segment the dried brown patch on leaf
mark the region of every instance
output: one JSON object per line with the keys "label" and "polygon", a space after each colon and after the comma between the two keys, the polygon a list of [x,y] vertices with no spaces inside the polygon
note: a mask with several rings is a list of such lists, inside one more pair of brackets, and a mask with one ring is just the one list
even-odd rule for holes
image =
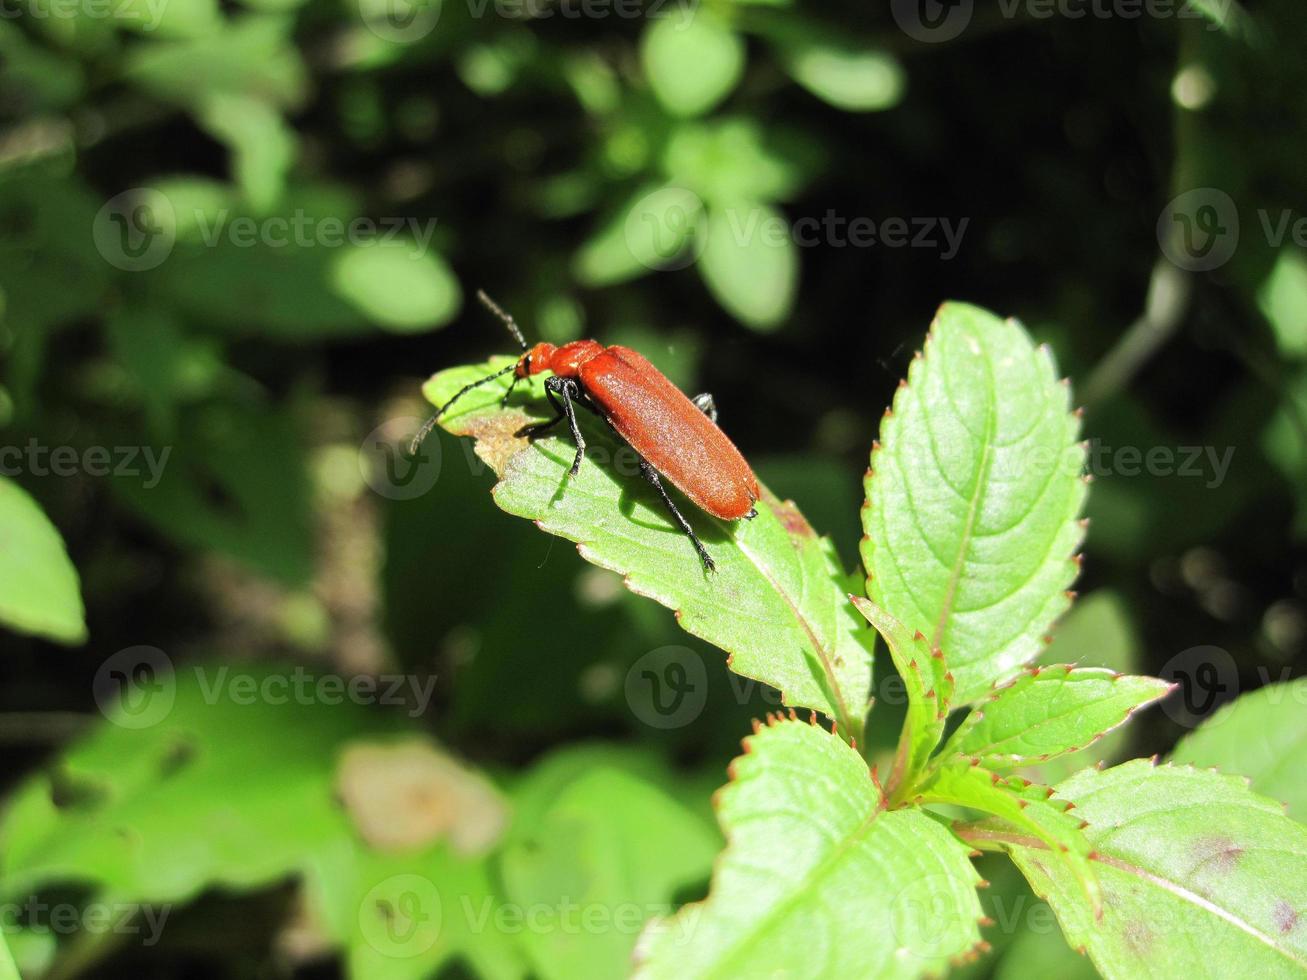
{"label": "dried brown patch on leaf", "polygon": [[476,455],[501,476],[510,459],[530,446],[530,439],[522,433],[523,428],[531,424],[532,419],[519,412],[504,411],[500,412],[474,414],[460,418],[449,427],[458,435],[472,437],[475,441],[474,448]]}
{"label": "dried brown patch on leaf", "polygon": [[418,738],[397,742],[382,743],[360,742],[346,747],[338,761],[335,789],[360,837],[377,850],[395,853],[416,852],[444,839],[456,853],[466,856],[484,854],[498,842],[508,824],[508,809],[493,784],[426,740]]}

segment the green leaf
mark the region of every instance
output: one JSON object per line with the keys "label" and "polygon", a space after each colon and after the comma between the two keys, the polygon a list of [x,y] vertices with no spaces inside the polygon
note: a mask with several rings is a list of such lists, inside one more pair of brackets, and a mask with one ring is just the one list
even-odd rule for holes
{"label": "green leaf", "polygon": [[[163,297],[188,318],[234,336],[254,336],[289,341],[319,341],[325,337],[356,336],[375,328],[356,303],[340,294],[336,286],[339,264],[350,261],[343,254],[351,248],[346,233],[359,213],[359,204],[336,186],[291,182],[277,209],[294,226],[258,224],[262,217],[223,198],[221,187],[167,181],[157,186],[168,195],[176,220],[177,246],[158,270]],[[419,247],[404,243],[404,252],[415,255]]]}
{"label": "green leaf", "polygon": [[535,974],[543,978],[620,976],[627,972],[639,927],[654,913],[668,914],[677,889],[708,879],[721,840],[709,824],[653,784],[616,768],[600,766],[569,782],[538,815],[519,822],[501,857],[501,873],[509,899],[521,908],[546,910],[535,927],[522,935]]}
{"label": "green leaf", "polygon": [[1190,6],[1224,32],[1232,36],[1250,38],[1255,34],[1255,24],[1238,0],[1190,0]]}
{"label": "green leaf", "polygon": [[183,415],[177,443],[160,448],[146,447],[136,462],[137,476],[114,479],[110,488],[127,505],[158,530],[193,548],[223,552],[273,578],[294,586],[307,582],[313,568],[309,478],[296,414],[291,409],[223,400]]}
{"label": "green leaf", "polygon": [[34,499],[9,478],[0,476],[0,621],[19,631],[45,637],[66,644],[80,644],[86,641],[87,633],[77,571],[69,559],[62,539]]}
{"label": "green leaf", "polygon": [[745,60],[744,44],[737,34],[713,12],[701,9],[687,16],[659,16],[651,19],[641,40],[641,59],[651,87],[659,101],[674,115],[687,117],[700,115],[710,110],[729,94],[737,83],[743,71]]}
{"label": "green leaf", "polygon": [[282,13],[294,10],[304,5],[309,0],[242,0],[243,5],[253,10],[270,13]]}
{"label": "green leaf", "polygon": [[[153,681],[136,681],[137,665],[162,666],[163,654],[134,656],[129,649],[101,670],[110,685],[131,677],[130,694],[117,703],[101,702],[109,719],[59,757],[52,769],[28,779],[11,798],[0,831],[0,878],[8,895],[55,883],[87,883],[122,901],[170,902],[187,900],[214,883],[246,889],[276,880],[349,831],[331,790],[335,753],[343,740],[378,724],[364,708],[348,704],[308,703],[294,696],[293,675],[265,668],[212,664],[175,674],[155,673]],[[259,693],[271,689],[281,703]]]}
{"label": "green leaf", "polygon": [[6,77],[10,85],[23,92],[26,104],[34,110],[47,111],[61,109],[72,105],[80,98],[85,86],[84,69],[77,59],[51,50],[47,47],[30,39],[16,23],[6,20],[0,23],[0,55],[4,60]]}
{"label": "green leaf", "polygon": [[766,127],[756,119],[739,115],[708,121],[683,122],[673,129],[662,154],[661,165],[670,181],[691,189],[712,206],[728,207],[743,201],[772,202],[792,198],[820,167],[822,150],[810,137],[774,126]]}
{"label": "green leaf", "polygon": [[962,845],[920,809],[885,810],[885,799],[856,752],[820,728],[800,722],[773,722],[746,740],[746,753],[732,764],[732,781],[719,794],[719,816],[730,843],[718,861],[708,899],[652,926],[640,940],[637,978],[728,976],[846,976],[911,977],[940,972],[979,942],[980,906],[974,890],[979,879]]}
{"label": "green leaf", "polygon": [[410,240],[347,246],[332,262],[331,280],[334,291],[370,319],[385,328],[397,332],[418,332],[446,325],[457,313],[463,299],[457,280],[445,262],[428,248]]}
{"label": "green leaf", "polygon": [[912,634],[899,622],[868,600],[851,595],[851,600],[884,639],[900,676],[904,682],[908,699],[907,714],[891,773],[886,782],[891,795],[902,784],[912,784],[917,773],[921,772],[943,733],[953,689],[953,677],[947,670],[941,651],[930,649],[921,633]]}
{"label": "green leaf", "polygon": [[308,889],[310,908],[328,924],[328,938],[344,946],[348,975],[359,980],[426,980],[460,959],[480,976],[492,980],[522,978],[526,971],[512,936],[497,926],[505,920],[503,900],[495,891],[490,868],[484,862],[459,860],[440,847],[416,856],[379,855],[364,848],[347,846],[328,853],[309,870]]}
{"label": "green leaf", "polygon": [[223,28],[223,18],[219,0],[189,0],[184,4],[152,3],[147,0],[128,0],[115,6],[115,22],[150,38],[196,38]]}
{"label": "green leaf", "polygon": [[155,307],[128,300],[105,314],[105,330],[116,360],[126,370],[135,393],[145,410],[152,436],[169,441],[176,437],[176,419],[179,405],[211,393],[227,373],[217,344],[211,337],[189,337],[173,313],[165,306]]}
{"label": "green leaf", "polygon": [[1171,757],[1172,762],[1217,767],[1222,771],[1250,778],[1252,786],[1259,794],[1286,801],[1289,815],[1301,822],[1307,822],[1307,773],[1302,764],[1307,750],[1307,677],[1289,682],[1268,685],[1243,695],[1220,709],[1176,745]]}
{"label": "green leaf", "polygon": [[292,19],[284,16],[250,14],[222,23],[222,29],[190,40],[160,41],[134,46],[124,60],[124,73],[128,80],[156,96],[194,109],[216,94],[225,93],[261,98],[282,107],[294,107],[302,101],[308,89],[306,69],[291,38]]}
{"label": "green leaf", "polygon": [[978,758],[981,764],[996,769],[1016,767],[1075,752],[1126,721],[1135,710],[1166,695],[1173,686],[1156,678],[1128,676],[1104,669],[1059,666],[1034,667],[1018,675],[975,708],[950,739],[940,755]]}
{"label": "green leaf", "polygon": [[[1252,793],[1241,778],[1179,766],[1156,767],[1141,759],[1104,771],[1086,769],[1057,787],[1058,797],[1072,801],[1089,826],[1084,833],[1094,847],[1093,863],[1103,892],[1102,916],[1098,919],[1061,863],[1048,861],[1048,850],[1014,837],[1002,841],[1035,890],[1052,905],[1072,947],[1084,947],[1105,978],[1185,977],[1197,980],[1247,976],[1295,976],[1307,971],[1307,932],[1300,919],[1307,907],[1307,829],[1286,817],[1278,804]],[[991,843],[1003,835],[987,835]]]}
{"label": "green leaf", "polygon": [[1258,306],[1271,324],[1280,353],[1286,358],[1299,359],[1307,358],[1307,255],[1295,248],[1284,248],[1279,252],[1271,273],[1262,284],[1257,293]]}
{"label": "green leaf", "polygon": [[[764,489],[755,520],[727,523],[710,517],[683,500],[680,507],[717,563],[717,574],[705,576],[692,547],[640,473],[632,449],[618,442],[600,421],[579,412],[589,455],[575,478],[567,475],[575,452],[568,435],[550,435],[531,443],[517,433],[527,424],[550,416],[540,376],[520,385],[506,410],[499,405],[509,383],[506,377],[472,390],[439,421],[448,432],[477,438],[476,451],[501,477],[493,492],[496,503],[508,513],[534,520],[541,529],[576,542],[584,559],[624,575],[628,588],[675,610],[681,627],[728,652],[731,670],[781,690],[785,705],[817,709],[837,721],[842,731],[856,738],[861,729],[870,687],[871,635],[846,599],[852,579],[842,571],[830,541],[819,537],[792,503],[779,501]],[[485,364],[449,369],[430,378],[422,392],[434,404],[443,404],[461,388],[514,362],[500,357]]]}
{"label": "green leaf", "polygon": [[[1087,957],[1071,949],[1058,928],[1043,929],[1027,926],[1020,931],[1003,951],[1002,957],[994,967],[993,980],[1028,980],[1032,964],[1039,964],[1040,975],[1056,977],[1060,980],[1100,980],[1099,975]],[[1046,910],[1047,906],[1040,902],[1041,907]]]}
{"label": "green leaf", "polygon": [[186,175],[162,179],[153,183],[151,188],[164,196],[170,206],[156,217],[163,224],[163,234],[172,234],[177,242],[203,243],[207,229],[219,227],[229,216],[236,200],[236,194],[232,186],[226,182],[192,175]]}
{"label": "green leaf", "polygon": [[949,303],[939,309],[923,356],[918,356],[883,423],[866,484],[863,555],[869,597],[908,628],[924,633],[931,647],[940,647],[957,681],[957,704],[971,702],[1037,655],[1052,621],[1069,606],[1066,591],[1079,567],[1072,556],[1083,535],[1077,516],[1084,498],[1083,447],[1076,442],[1077,420],[1068,410],[1068,387],[1058,383],[1049,351],[1035,348],[1021,325],[967,304]]}
{"label": "green leaf", "polygon": [[797,289],[799,270],[798,256],[788,221],[781,212],[766,204],[742,202],[728,207],[711,209],[708,216],[706,241],[699,263],[699,268],[710,291],[722,307],[745,325],[761,332],[780,328],[791,311]]}
{"label": "green leaf", "polygon": [[905,74],[897,59],[885,51],[859,45],[814,40],[782,47],[781,61],[788,73],[801,85],[817,97],[836,107],[849,111],[868,112],[891,108],[901,101],[905,87]]}
{"label": "green leaf", "polygon": [[293,162],[297,144],[295,134],[276,107],[261,98],[238,94],[216,92],[203,101],[198,111],[199,122],[208,132],[228,146],[233,158],[232,168],[235,178],[251,208],[258,212],[266,212],[281,198],[286,176]]}
{"label": "green leaf", "polygon": [[620,207],[580,249],[572,264],[581,283],[592,286],[606,286],[629,280],[654,270],[681,267],[693,261],[695,244],[702,245],[706,217],[702,202],[696,194],[682,187],[645,185]]}
{"label": "green leaf", "polygon": [[[1066,663],[1089,667],[1104,667],[1120,673],[1133,674],[1139,670],[1140,645],[1136,627],[1121,596],[1112,590],[1098,589],[1086,596],[1079,597],[1068,614],[1055,624],[1051,641],[1036,662],[1048,665]],[[1052,785],[1070,776],[1083,767],[1101,762],[1110,763],[1123,760],[1130,741],[1130,729],[1118,727],[1079,752],[1057,757],[1028,768],[1027,775],[1045,785]]]}
{"label": "green leaf", "polygon": [[462,860],[441,846],[413,856],[383,855],[349,842],[316,858],[307,879],[311,906],[329,923],[329,937],[344,944],[348,975],[356,980],[427,980],[461,959],[477,976],[491,980],[519,980],[527,974],[513,931],[527,929],[518,909],[507,905],[495,887],[492,868],[484,861]]}
{"label": "green leaf", "polygon": [[[4,933],[0,931],[0,980],[22,980],[10,951],[8,942]],[[12,924],[6,931],[13,928]]]}
{"label": "green leaf", "polygon": [[952,761],[937,769],[911,796],[916,803],[941,803],[972,808],[997,817],[1002,823],[1026,831],[1051,849],[1053,860],[1066,866],[1078,882],[1082,893],[1096,910],[1103,900],[1095,873],[1090,864],[1091,845],[1083,832],[1080,818],[1069,814],[1065,802],[1053,800],[1049,788],[1017,778],[1006,780],[982,767]]}
{"label": "green leaf", "polygon": [[518,977],[525,973],[513,934],[499,926],[505,905],[493,884],[488,855],[500,842],[507,820],[507,809],[490,783],[424,737],[352,742],[340,756],[334,789],[350,817],[350,832],[331,846],[315,849],[306,868],[306,897],[330,938],[344,946],[351,976],[392,980],[427,978],[457,955],[467,959],[481,977]]}

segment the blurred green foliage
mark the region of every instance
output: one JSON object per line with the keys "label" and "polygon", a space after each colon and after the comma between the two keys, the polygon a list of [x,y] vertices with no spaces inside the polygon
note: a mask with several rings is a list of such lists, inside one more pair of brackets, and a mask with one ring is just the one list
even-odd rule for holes
{"label": "blurred green foliage", "polygon": [[[439,434],[411,468],[397,451],[425,411],[417,391],[429,371],[511,349],[499,327],[463,302],[483,286],[538,340],[592,336],[638,347],[685,390],[713,390],[726,428],[777,495],[793,498],[849,565],[857,558],[859,482],[878,420],[935,306],[951,296],[1018,313],[1053,350],[1084,401],[1094,483],[1082,590],[1094,598],[1060,628],[1057,658],[1153,673],[1199,643],[1229,650],[1242,690],[1300,672],[1307,634],[1307,266],[1303,22],[1295,0],[1200,5],[1208,17],[1043,17],[979,6],[958,36],[922,43],[894,19],[905,5],[728,0],[629,7],[434,0],[134,0],[110,3],[8,0],[0,21],[0,727],[10,763],[0,845],[6,940],[27,976],[473,975],[611,976],[636,936],[485,927],[482,908],[635,907],[642,919],[701,893],[719,840],[707,804],[751,719],[779,706],[775,692],[726,672],[720,655],[561,544],[499,514],[486,493],[491,475],[464,444]],[[383,854],[360,837],[336,798],[337,751],[348,742],[415,736],[491,774],[514,819],[493,854],[460,857],[441,845]],[[337,679],[389,674],[436,681],[422,705],[238,705],[195,689],[223,669],[260,678],[288,663]],[[655,728],[632,707],[644,656],[666,648],[705,668],[700,711],[682,727]],[[1239,226],[1224,262],[1177,271],[1169,201],[1200,187],[1230,200]],[[146,644],[166,652],[176,701],[157,725],[128,729],[105,719],[116,679],[142,681],[118,655]],[[170,914],[156,946],[125,930],[56,929],[29,899],[81,910],[159,902]],[[1023,915],[968,972],[1019,975],[1054,942]],[[877,659],[870,755],[892,748],[902,707],[885,657]],[[1164,751],[1184,729],[1156,711],[1136,726],[1134,750]],[[442,931],[408,874],[470,899],[475,915],[446,897]],[[1227,471],[1179,472],[1189,446],[1234,451]],[[889,220],[934,223],[929,246],[889,244]],[[1171,467],[1131,465],[1122,448],[1171,450]],[[941,220],[966,229],[955,256],[939,245]],[[852,220],[876,222],[875,244],[851,244]],[[1125,754],[1121,732],[1090,752]]]}

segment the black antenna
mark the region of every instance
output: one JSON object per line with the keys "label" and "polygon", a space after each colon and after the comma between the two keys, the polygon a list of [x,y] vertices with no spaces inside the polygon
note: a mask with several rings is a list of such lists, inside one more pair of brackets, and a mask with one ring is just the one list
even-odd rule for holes
{"label": "black antenna", "polygon": [[[469,384],[463,387],[426,420],[411,441],[409,449],[410,456],[415,456],[420,446],[434,428],[441,416],[460,398],[467,392],[516,370],[519,365],[515,363],[503,369]],[[479,301],[493,314],[503,322],[523,350],[527,350],[528,346],[520,329],[511,315],[498,306],[483,290],[478,290],[476,295]]]}
{"label": "black antenna", "polygon": [[483,290],[478,290],[476,295],[479,301],[494,315],[501,320],[523,350],[528,350],[528,345],[521,331],[513,317],[496,304]]}

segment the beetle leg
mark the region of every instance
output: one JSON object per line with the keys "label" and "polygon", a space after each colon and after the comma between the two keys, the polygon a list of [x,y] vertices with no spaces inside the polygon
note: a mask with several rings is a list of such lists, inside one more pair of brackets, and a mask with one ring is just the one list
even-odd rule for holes
{"label": "beetle leg", "polygon": [[554,417],[543,422],[530,424],[519,430],[517,435],[533,439],[555,427],[559,422],[566,418],[566,414],[551,389],[550,384],[554,379],[550,378],[545,383],[547,397],[556,413]]}
{"label": "beetle leg", "polygon": [[532,439],[550,430],[561,421],[566,419],[577,450],[575,458],[569,472],[573,476],[577,475],[585,453],[586,443],[579,427],[574,409],[575,402],[590,407],[583,401],[579,387],[574,380],[555,376],[548,378],[545,382],[546,395],[556,414],[553,419],[523,427],[518,434]]}
{"label": "beetle leg", "polygon": [[696,550],[706,572],[711,573],[715,571],[715,564],[689,523],[679,510],[665,489],[658,473],[648,461],[640,457],[640,467],[643,474],[659,494],[676,522],[691,541]]}
{"label": "beetle leg", "polygon": [[[545,429],[557,424],[561,419],[566,418],[576,447],[576,455],[569,472],[571,476],[576,476],[585,454],[586,443],[580,431],[573,405],[573,398],[579,397],[579,390],[574,380],[555,377],[548,378],[545,383],[546,393],[557,414],[555,418],[544,424]],[[540,428],[533,427],[535,433],[544,430]]]}
{"label": "beetle leg", "polygon": [[578,393],[577,384],[573,381],[565,379],[559,386],[560,393],[572,436],[576,445],[576,455],[570,471],[571,476],[577,475],[585,454],[586,444],[579,427],[574,409],[572,396]]}
{"label": "beetle leg", "polygon": [[691,400],[695,406],[715,424],[718,422],[718,412],[712,393],[704,392],[693,397]]}

